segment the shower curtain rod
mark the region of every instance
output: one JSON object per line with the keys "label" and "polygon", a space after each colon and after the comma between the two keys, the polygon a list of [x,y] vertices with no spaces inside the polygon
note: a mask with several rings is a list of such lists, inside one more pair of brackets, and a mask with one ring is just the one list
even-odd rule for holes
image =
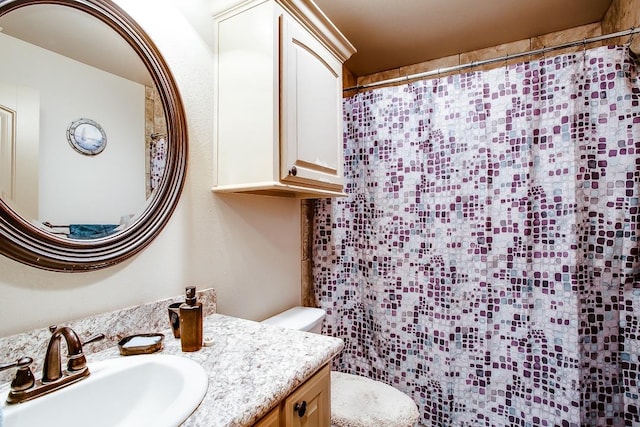
{"label": "shower curtain rod", "polygon": [[640,28],[632,27],[628,30],[622,31],[575,41],[542,48],[484,60],[474,61],[467,63],[414,74],[407,75],[402,77],[393,78],[367,84],[354,86],[343,89],[344,92],[363,89],[428,77],[446,73],[453,72],[475,67],[522,57],[546,53],[551,51],[588,44],[613,38],[633,35],[640,32]]}

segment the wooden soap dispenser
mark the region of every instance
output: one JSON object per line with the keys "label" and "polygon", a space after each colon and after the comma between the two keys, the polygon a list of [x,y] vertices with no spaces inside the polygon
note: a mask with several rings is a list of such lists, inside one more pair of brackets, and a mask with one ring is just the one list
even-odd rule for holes
{"label": "wooden soap dispenser", "polygon": [[196,290],[195,286],[190,286],[186,288],[186,297],[185,302],[179,307],[180,327],[180,335],[182,351],[187,352],[197,351],[202,347],[203,341],[203,308],[202,303],[197,301],[196,294]]}

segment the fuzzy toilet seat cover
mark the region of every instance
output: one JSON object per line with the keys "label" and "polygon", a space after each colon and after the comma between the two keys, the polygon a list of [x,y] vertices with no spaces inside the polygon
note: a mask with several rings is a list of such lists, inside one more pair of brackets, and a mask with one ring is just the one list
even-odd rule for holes
{"label": "fuzzy toilet seat cover", "polygon": [[419,418],[417,406],[411,398],[400,391],[386,384],[360,376],[339,372],[331,371],[331,425],[338,427],[413,427]]}

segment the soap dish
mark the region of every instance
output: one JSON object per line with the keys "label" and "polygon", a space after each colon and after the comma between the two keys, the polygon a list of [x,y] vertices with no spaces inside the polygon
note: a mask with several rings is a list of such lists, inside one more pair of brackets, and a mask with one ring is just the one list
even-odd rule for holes
{"label": "soap dish", "polygon": [[153,333],[151,334],[139,334],[128,336],[119,341],[118,344],[120,354],[124,356],[142,354],[148,354],[156,352],[163,348],[164,334],[158,333]]}

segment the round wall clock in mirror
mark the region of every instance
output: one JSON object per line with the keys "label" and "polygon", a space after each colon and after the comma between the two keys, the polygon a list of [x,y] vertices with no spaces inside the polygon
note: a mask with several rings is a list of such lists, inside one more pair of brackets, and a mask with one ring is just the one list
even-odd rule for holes
{"label": "round wall clock in mirror", "polygon": [[[0,159],[0,254],[37,268],[63,272],[80,272],[104,268],[126,260],[146,247],[161,231],[174,211],[184,184],[187,160],[187,135],[185,114],[176,84],[166,63],[151,39],[131,17],[110,0],[0,0],[0,51],[6,52],[0,72],[0,151],[11,154]],[[157,164],[154,145],[162,135],[163,157]],[[107,135],[104,129],[109,132],[109,147],[106,151]],[[92,157],[78,156],[76,151]]]}

